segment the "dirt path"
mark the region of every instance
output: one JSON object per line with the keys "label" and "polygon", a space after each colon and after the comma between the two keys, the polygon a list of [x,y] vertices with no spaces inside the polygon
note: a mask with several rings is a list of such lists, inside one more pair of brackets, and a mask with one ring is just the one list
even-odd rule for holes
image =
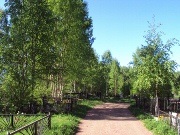
{"label": "dirt path", "polygon": [[79,125],[79,129],[76,135],[152,135],[152,133],[146,129],[143,125],[143,123],[132,116],[128,109],[129,104],[125,103],[104,103],[106,104],[99,105],[94,108],[95,109],[90,110],[85,118],[86,119],[83,119]]}

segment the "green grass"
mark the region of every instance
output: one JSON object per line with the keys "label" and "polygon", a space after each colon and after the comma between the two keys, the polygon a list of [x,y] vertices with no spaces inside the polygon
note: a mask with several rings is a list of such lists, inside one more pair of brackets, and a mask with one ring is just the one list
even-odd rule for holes
{"label": "green grass", "polygon": [[145,126],[146,126],[146,128],[153,132],[154,135],[177,135],[178,133],[177,134],[177,129],[174,129],[169,126],[167,122],[161,120],[157,121],[150,115],[146,113],[142,110],[138,108],[137,108],[133,105],[132,104],[129,108],[129,109],[135,117],[139,118],[138,119],[143,121]]}
{"label": "green grass", "polygon": [[[102,101],[98,100],[81,100],[75,108],[73,108],[73,112],[68,114],[66,114],[52,115],[51,124],[51,130],[48,130],[46,133],[46,135],[70,135],[75,134],[76,130],[77,131],[80,120],[86,116],[88,110],[92,109],[95,105],[103,103]],[[16,124],[30,123],[29,122],[33,121],[34,117],[25,117],[27,116],[19,117],[18,115],[18,120],[20,121]],[[1,135],[6,134],[7,134],[7,131],[2,131],[4,132],[0,132]],[[21,131],[26,135],[27,134],[26,130]],[[37,121],[37,119],[39,117],[35,117]],[[21,125],[16,125],[17,127]],[[2,118],[1,120],[3,120]],[[10,131],[12,131],[11,129]]]}
{"label": "green grass", "polygon": [[46,133],[48,135],[68,135],[73,134],[76,129],[77,126],[79,122],[79,119],[76,117],[72,115],[68,114],[64,114],[60,115],[56,115],[52,116],[52,126],[51,130]]}
{"label": "green grass", "polygon": [[[101,104],[104,102],[118,102],[129,103],[133,104],[129,108],[133,115],[144,122],[145,126],[155,134],[153,135],[177,135],[177,130],[172,129],[166,122],[162,121],[157,121],[150,115],[146,113],[142,110],[133,106],[134,102],[133,100],[125,99],[113,98],[110,98],[103,100],[103,102],[99,100],[84,100],[80,101],[76,107],[77,108],[73,108],[73,112],[68,114],[64,114],[54,115],[53,114],[51,122],[53,123],[51,125],[52,129],[45,133],[48,135],[71,135],[75,134],[78,128],[78,123],[79,125],[80,120],[86,116],[88,110],[92,109],[95,105],[100,104]],[[4,132],[3,132],[4,135],[6,133]],[[1,134],[2,134],[2,132],[0,133]]]}
{"label": "green grass", "polygon": [[47,135],[70,135],[75,134],[76,130],[77,132],[78,125],[81,119],[85,117],[88,110],[92,109],[95,105],[103,103],[102,101],[96,100],[84,100],[74,108],[72,113],[68,114],[53,115],[52,118],[52,128],[47,133]]}
{"label": "green grass", "polygon": [[73,112],[68,114],[64,114],[52,115],[51,126],[51,130],[47,131],[46,134],[47,135],[71,135],[75,134],[78,129],[78,125],[81,119],[83,119],[86,115],[88,110],[92,109],[95,105],[100,104],[102,104],[104,102],[123,102],[128,103],[133,101],[128,99],[110,98],[104,99],[106,100],[101,101],[97,99],[87,100],[81,100],[76,107],[77,108],[73,108]]}
{"label": "green grass", "polygon": [[0,118],[0,134],[6,134],[7,131],[11,132],[25,125],[30,124],[30,123],[43,117],[45,116],[43,115],[36,115],[32,116],[28,115],[23,115],[19,114],[21,115],[13,115],[13,127],[11,127],[11,116],[9,115],[10,116],[1,115]]}

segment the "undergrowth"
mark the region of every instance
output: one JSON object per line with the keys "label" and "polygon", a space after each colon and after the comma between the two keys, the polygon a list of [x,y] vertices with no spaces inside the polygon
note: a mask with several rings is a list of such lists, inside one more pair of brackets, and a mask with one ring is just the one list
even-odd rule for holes
{"label": "undergrowth", "polygon": [[145,127],[154,133],[154,135],[175,135],[179,134],[177,133],[177,129],[174,129],[169,126],[167,122],[162,120],[158,120],[158,121],[156,120],[150,115],[146,113],[142,110],[138,108],[137,108],[133,105],[132,104],[129,108],[129,109],[135,117],[139,118],[138,119],[143,121],[145,126],[147,126]]}

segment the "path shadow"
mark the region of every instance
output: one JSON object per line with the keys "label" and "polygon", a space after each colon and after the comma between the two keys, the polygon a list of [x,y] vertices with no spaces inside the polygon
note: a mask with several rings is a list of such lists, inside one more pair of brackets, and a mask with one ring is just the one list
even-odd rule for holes
{"label": "path shadow", "polygon": [[122,109],[121,112],[116,112],[120,110],[118,109],[96,109],[95,111],[88,113],[84,119],[87,120],[115,120],[119,121],[130,120],[137,120],[137,119],[133,117],[133,116],[126,113],[127,114],[122,113],[124,114],[120,113],[124,110],[127,111],[124,109]]}
{"label": "path shadow", "polygon": [[85,120],[106,120],[121,121],[129,120],[132,121],[137,120],[136,118],[132,116],[132,115],[128,109],[129,108],[119,108],[113,107],[115,108],[107,107],[105,108],[95,108],[89,111],[84,119]]}
{"label": "path shadow", "polygon": [[[137,121],[137,120],[131,113],[128,108],[129,107],[129,103],[116,103],[110,104],[112,103],[104,103],[106,104],[97,106],[94,108],[88,111],[87,115],[86,116],[83,120],[87,121],[91,120],[95,122],[100,120],[101,122],[101,120],[104,121],[102,120],[109,121],[115,121],[113,122],[120,121]],[[76,131],[78,131],[75,133],[79,133],[82,132],[79,126]],[[82,122],[78,123],[81,124],[82,124]]]}

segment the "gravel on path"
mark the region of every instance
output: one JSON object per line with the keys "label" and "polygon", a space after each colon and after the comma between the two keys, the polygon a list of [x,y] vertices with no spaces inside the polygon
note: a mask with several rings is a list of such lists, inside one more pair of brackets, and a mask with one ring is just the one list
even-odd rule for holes
{"label": "gravel on path", "polygon": [[132,115],[128,109],[129,105],[128,103],[104,103],[104,104],[96,106],[95,108],[89,111],[84,119],[80,122],[77,134],[75,135],[153,135],[152,133],[145,128],[142,122],[138,120],[134,117]]}

